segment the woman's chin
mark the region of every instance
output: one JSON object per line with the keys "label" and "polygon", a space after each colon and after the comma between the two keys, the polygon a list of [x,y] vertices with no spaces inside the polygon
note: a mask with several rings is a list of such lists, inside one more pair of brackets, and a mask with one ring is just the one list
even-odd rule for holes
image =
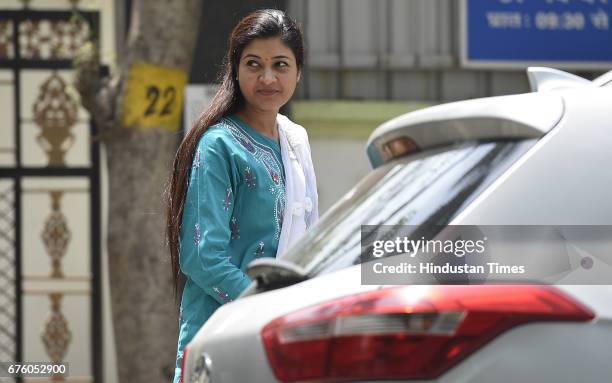
{"label": "woman's chin", "polygon": [[280,108],[284,105],[284,103],[274,102],[259,102],[255,104],[251,104],[255,110],[262,112],[278,112]]}

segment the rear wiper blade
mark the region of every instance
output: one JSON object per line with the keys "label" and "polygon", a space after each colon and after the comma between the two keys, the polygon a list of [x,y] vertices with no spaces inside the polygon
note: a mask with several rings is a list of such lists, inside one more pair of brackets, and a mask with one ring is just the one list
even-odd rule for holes
{"label": "rear wiper blade", "polygon": [[250,263],[246,271],[247,275],[257,282],[257,289],[270,290],[287,286],[304,281],[309,278],[302,268],[290,262],[274,258],[259,258]]}

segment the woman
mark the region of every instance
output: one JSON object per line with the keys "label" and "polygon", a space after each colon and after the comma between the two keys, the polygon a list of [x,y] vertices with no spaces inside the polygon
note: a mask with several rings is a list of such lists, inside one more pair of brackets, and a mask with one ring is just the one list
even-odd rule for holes
{"label": "woman", "polygon": [[261,10],[252,13],[240,21],[231,34],[220,86],[211,104],[183,140],[176,155],[168,200],[168,221],[167,230],[176,292],[182,290],[175,382],[179,380],[184,347],[219,306],[236,298],[251,282],[244,270],[254,258],[278,256],[311,225],[318,219],[316,184],[307,136],[304,129],[277,112],[290,99],[299,80],[304,58],[302,34],[296,22],[278,10]]}

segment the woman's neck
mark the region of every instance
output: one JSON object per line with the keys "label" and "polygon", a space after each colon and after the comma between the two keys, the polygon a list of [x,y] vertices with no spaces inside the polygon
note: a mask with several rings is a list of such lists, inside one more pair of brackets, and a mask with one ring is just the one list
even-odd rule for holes
{"label": "woman's neck", "polygon": [[236,113],[238,117],[247,123],[248,125],[262,134],[274,140],[278,141],[278,132],[276,123],[277,113],[275,112],[268,112],[254,111],[247,107]]}

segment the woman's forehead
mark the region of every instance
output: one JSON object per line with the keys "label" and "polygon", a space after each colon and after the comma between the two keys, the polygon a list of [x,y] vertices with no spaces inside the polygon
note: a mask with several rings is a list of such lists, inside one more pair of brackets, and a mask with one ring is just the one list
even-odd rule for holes
{"label": "woman's forehead", "polygon": [[255,56],[262,59],[268,59],[285,58],[295,60],[295,57],[291,49],[278,37],[273,37],[269,38],[261,38],[251,41],[244,49],[240,58],[244,58],[248,56]]}

